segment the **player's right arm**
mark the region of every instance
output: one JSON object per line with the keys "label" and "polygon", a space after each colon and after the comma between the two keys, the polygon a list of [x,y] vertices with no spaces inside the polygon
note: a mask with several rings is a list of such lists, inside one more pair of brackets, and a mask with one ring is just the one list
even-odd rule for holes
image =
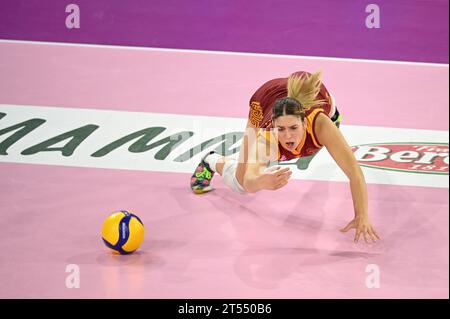
{"label": "player's right arm", "polygon": [[249,143],[248,155],[249,154],[244,177],[243,186],[247,192],[252,193],[265,189],[268,190],[276,190],[286,185],[292,173],[289,168],[282,169],[278,166],[269,171],[266,171],[267,163],[273,160],[277,153],[277,144],[271,143],[259,133],[258,136],[254,141]]}

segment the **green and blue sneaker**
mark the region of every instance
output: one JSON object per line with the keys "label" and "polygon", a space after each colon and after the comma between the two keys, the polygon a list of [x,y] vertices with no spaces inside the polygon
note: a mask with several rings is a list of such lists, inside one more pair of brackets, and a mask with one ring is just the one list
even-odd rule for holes
{"label": "green and blue sneaker", "polygon": [[191,183],[190,181],[191,188],[194,193],[199,194],[205,193],[213,190],[213,188],[210,184],[215,172],[210,168],[209,164],[205,162],[205,158],[209,155],[214,153],[214,151],[211,151],[202,158],[201,162],[200,162],[191,178]]}

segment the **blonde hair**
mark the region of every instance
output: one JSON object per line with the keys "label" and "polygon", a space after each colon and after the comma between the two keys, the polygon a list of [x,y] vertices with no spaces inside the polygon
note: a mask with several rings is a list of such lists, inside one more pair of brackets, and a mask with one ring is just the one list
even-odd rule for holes
{"label": "blonde hair", "polygon": [[288,93],[288,97],[293,98],[300,102],[304,109],[308,109],[314,106],[320,106],[326,104],[326,100],[316,100],[317,95],[319,94],[322,83],[320,79],[321,73],[320,71],[310,75],[306,72],[302,74],[293,74],[289,77],[287,85]]}

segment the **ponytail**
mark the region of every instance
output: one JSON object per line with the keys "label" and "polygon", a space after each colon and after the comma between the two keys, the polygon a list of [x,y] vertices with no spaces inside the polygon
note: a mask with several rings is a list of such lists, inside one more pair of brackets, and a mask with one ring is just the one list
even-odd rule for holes
{"label": "ponytail", "polygon": [[321,85],[322,84],[320,79],[321,73],[320,71],[311,75],[304,73],[300,75],[296,74],[293,74],[289,77],[287,85],[288,93],[288,97],[295,99],[300,102],[304,109],[308,109],[314,106],[320,106],[326,104],[326,100],[315,100],[320,91]]}

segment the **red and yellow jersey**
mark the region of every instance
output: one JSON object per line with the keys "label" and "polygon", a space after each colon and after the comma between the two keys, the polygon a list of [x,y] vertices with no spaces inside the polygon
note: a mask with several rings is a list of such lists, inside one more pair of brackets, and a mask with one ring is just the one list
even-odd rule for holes
{"label": "red and yellow jersey", "polygon": [[[276,100],[287,97],[287,84],[288,78],[278,78],[269,81],[262,85],[253,95],[250,100],[250,104],[249,121],[256,127],[266,129],[268,135],[272,125],[272,108]],[[307,129],[301,142],[293,152],[288,151],[278,144],[278,161],[285,161],[306,156],[310,156],[318,152],[322,146],[318,141],[314,131],[314,127],[315,121],[319,113],[323,113],[329,117],[333,116],[334,110],[334,103],[331,95],[322,83],[320,91],[316,99],[326,101],[326,103],[317,107],[312,107],[305,112],[307,123],[308,121]],[[306,74],[310,75],[310,73],[301,71],[294,73],[299,75]]]}

